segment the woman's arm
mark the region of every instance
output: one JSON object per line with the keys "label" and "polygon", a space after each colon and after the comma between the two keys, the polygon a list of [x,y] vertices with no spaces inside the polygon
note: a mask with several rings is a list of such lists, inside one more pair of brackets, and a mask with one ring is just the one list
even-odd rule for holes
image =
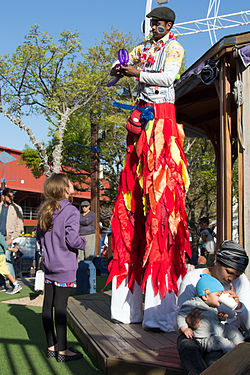
{"label": "woman's arm", "polygon": [[238,303],[238,307],[236,310],[236,318],[230,319],[228,321],[234,323],[236,320],[240,326],[245,330],[250,330],[250,283],[247,277],[243,274],[233,284],[233,288],[231,287],[228,292],[230,293],[233,298],[235,298]]}

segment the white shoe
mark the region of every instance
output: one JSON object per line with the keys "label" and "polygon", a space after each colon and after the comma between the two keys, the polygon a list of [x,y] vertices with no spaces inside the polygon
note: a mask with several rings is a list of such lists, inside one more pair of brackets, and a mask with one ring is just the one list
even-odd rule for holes
{"label": "white shoe", "polygon": [[17,293],[21,291],[22,289],[21,285],[19,284],[17,284],[11,291],[7,291],[6,294],[12,295]]}

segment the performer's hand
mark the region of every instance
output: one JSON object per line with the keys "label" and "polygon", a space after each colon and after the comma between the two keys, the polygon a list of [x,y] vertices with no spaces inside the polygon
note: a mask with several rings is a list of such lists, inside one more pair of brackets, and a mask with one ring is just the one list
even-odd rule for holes
{"label": "performer's hand", "polygon": [[239,310],[241,309],[242,305],[237,294],[235,293],[234,288],[232,283],[230,283],[230,289],[226,291],[225,292],[225,293],[229,293],[232,298],[234,298],[237,303],[238,304],[236,309]]}
{"label": "performer's hand", "polygon": [[125,76],[134,77],[139,77],[140,75],[140,71],[138,71],[135,67],[130,65],[126,66],[121,65],[122,71]]}
{"label": "performer's hand", "polygon": [[200,328],[200,323],[203,318],[202,314],[201,316],[202,311],[198,309],[194,309],[186,318],[186,322],[188,325],[192,330],[196,330],[199,326]]}
{"label": "performer's hand", "polygon": [[124,75],[124,73],[122,69],[120,64],[116,64],[111,70],[110,75],[118,78],[122,78]]}
{"label": "performer's hand", "polygon": [[228,314],[225,314],[227,313],[220,311],[222,312],[218,312],[218,317],[220,321],[226,321],[227,317],[228,319]]}
{"label": "performer's hand", "polygon": [[181,328],[180,331],[188,338],[192,339],[194,337],[194,333],[192,329],[190,328]]}

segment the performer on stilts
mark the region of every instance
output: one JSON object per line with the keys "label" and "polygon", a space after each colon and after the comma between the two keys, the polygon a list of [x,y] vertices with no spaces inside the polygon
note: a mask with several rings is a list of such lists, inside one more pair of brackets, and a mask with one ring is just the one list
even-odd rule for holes
{"label": "performer on stilts", "polygon": [[[144,328],[159,329],[166,332],[175,330],[176,314],[176,301],[179,283],[186,273],[185,262],[185,252],[190,255],[189,233],[185,208],[185,192],[189,185],[186,160],[183,150],[184,133],[182,126],[176,123],[174,102],[175,96],[173,84],[180,69],[184,54],[183,48],[175,39],[171,31],[175,18],[175,13],[168,7],[157,7],[146,16],[151,18],[152,39],[134,49],[129,55],[128,65],[115,65],[111,74],[117,77],[127,76],[135,77],[139,80],[137,103],[138,107],[152,107],[154,111],[154,119],[147,122],[139,134],[133,114],[129,120],[133,127],[128,127],[126,164],[122,172],[116,201],[113,209],[112,234],[113,259],[109,267],[110,272],[108,282],[112,280],[111,318],[126,323],[143,322]],[[142,292],[145,293],[144,315],[142,312]],[[139,70],[133,66],[140,63]]]}

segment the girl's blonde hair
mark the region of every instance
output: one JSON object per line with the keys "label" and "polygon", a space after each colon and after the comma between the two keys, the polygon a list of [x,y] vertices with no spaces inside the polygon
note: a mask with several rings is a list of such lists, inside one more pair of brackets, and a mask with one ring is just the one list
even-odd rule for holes
{"label": "girl's blonde hair", "polygon": [[70,181],[66,175],[62,173],[53,173],[50,177],[45,180],[44,187],[44,193],[45,201],[41,205],[39,209],[38,214],[39,225],[42,231],[47,231],[52,228],[53,220],[53,214],[55,210],[59,210],[61,209],[60,205],[57,201],[65,200],[66,190],[69,186]]}

